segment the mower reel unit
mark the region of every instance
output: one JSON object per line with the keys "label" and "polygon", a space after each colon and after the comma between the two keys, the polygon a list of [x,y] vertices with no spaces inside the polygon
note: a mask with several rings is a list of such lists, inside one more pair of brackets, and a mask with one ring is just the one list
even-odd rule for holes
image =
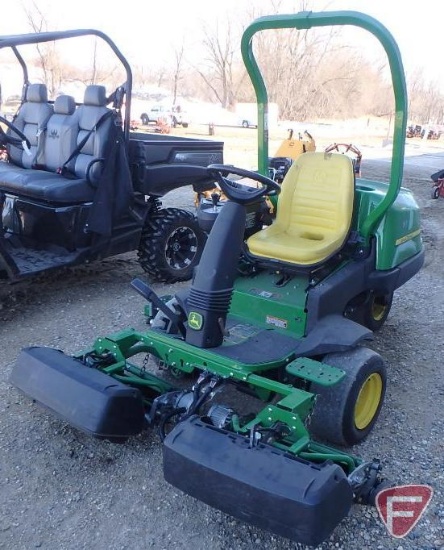
{"label": "mower reel unit", "polygon": [[[405,85],[398,49],[388,31],[372,18],[356,12],[305,13],[259,18],[246,29],[242,43],[243,56],[258,97],[261,173],[216,163],[206,169],[228,199],[214,221],[191,287],[160,298],[143,280],[135,279],[131,286],[145,298],[149,327],[143,331],[129,329],[97,339],[90,348],[71,356],[53,348],[29,347],[21,351],[11,376],[12,384],[73,426],[98,438],[121,442],[147,429],[156,429],[163,443],[164,479],[186,493],[237,518],[300,543],[316,545],[325,540],[348,513],[354,501],[371,505],[384,484],[378,459],[366,461],[335,447],[360,443],[374,427],[385,396],[386,368],[380,355],[362,345],[374,334],[366,325],[383,320],[376,306],[422,267],[423,253],[418,227],[417,207],[407,190],[400,191],[405,125]],[[306,152],[293,163],[281,186],[267,176],[266,107],[263,84],[252,51],[252,35],[265,29],[298,28],[350,24],[366,28],[382,40],[391,61],[398,109],[395,127],[393,175],[390,185],[363,180],[357,186],[351,159],[339,153]],[[246,236],[247,216],[264,197],[278,195],[277,219],[268,227]],[[150,359],[182,380],[172,383],[148,370]],[[230,175],[257,181],[257,186],[243,186]],[[309,201],[310,214],[290,211]],[[338,197],[344,212],[328,200],[330,194]],[[359,323],[350,317],[358,311],[368,314]],[[322,198],[321,217],[316,206]],[[325,216],[332,230],[325,231]]]}

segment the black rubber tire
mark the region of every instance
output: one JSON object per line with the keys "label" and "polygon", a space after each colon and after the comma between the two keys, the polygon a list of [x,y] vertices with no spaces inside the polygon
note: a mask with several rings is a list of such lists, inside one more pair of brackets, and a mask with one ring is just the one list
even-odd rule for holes
{"label": "black rubber tire", "polygon": [[140,116],[142,125],[148,125],[149,123],[149,117],[145,113]]}
{"label": "black rubber tire", "polygon": [[141,266],[148,274],[151,280],[169,283],[188,280],[192,277],[194,268],[198,265],[206,240],[206,235],[199,225],[196,217],[191,212],[181,209],[167,208],[160,210],[149,219],[143,231],[138,251],[138,256]]}
{"label": "black rubber tire", "polygon": [[[367,348],[357,347],[349,351],[332,353],[325,355],[322,361],[329,365],[340,368],[346,372],[346,377],[334,386],[327,387],[312,383],[309,391],[317,394],[316,402],[308,428],[315,438],[342,446],[352,446],[364,440],[372,429],[378,417],[384,399],[387,378],[385,363],[379,354]],[[365,384],[368,392],[361,395],[361,410],[355,410],[361,390]],[[361,422],[361,426],[357,426],[356,421]]]}
{"label": "black rubber tire", "polygon": [[432,189],[431,194],[431,198],[434,199],[438,199],[440,195],[440,187],[435,187],[435,185]]}
{"label": "black rubber tire", "polygon": [[381,329],[387,318],[391,309],[393,298],[393,292],[384,294],[379,293],[375,291],[371,291],[368,297],[362,307],[362,311],[361,312],[364,326],[375,332]]}
{"label": "black rubber tire", "polygon": [[182,123],[182,127],[184,128],[188,128],[189,124],[190,123]]}
{"label": "black rubber tire", "polygon": [[242,123],[242,127],[245,128],[249,128],[249,125],[248,121],[244,120]]}
{"label": "black rubber tire", "polygon": [[375,332],[381,329],[385,322],[390,312],[393,299],[393,292],[387,293],[382,293],[374,290],[370,290],[362,293],[349,302],[344,311],[344,316],[366,327]]}

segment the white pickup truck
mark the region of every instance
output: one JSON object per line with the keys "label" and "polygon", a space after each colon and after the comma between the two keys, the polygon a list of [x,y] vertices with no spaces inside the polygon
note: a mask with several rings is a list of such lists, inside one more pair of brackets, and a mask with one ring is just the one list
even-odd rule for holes
{"label": "white pickup truck", "polygon": [[187,128],[189,124],[188,115],[178,106],[170,108],[163,104],[154,104],[148,109],[142,112],[140,116],[140,119],[143,125],[147,125],[152,122],[156,123],[163,118],[174,127],[180,125],[185,128]]}

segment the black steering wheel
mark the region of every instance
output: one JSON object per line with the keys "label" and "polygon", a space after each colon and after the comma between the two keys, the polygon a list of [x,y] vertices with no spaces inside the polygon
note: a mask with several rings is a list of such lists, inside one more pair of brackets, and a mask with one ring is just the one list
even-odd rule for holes
{"label": "black steering wheel", "polygon": [[[247,170],[230,165],[218,164],[212,164],[208,166],[208,170],[211,176],[215,177],[225,195],[231,200],[240,204],[248,204],[265,195],[274,196],[280,193],[281,189],[280,185],[273,180],[259,173]],[[251,179],[262,184],[262,187],[256,188],[241,184],[226,177],[228,174],[232,174]]]}
{"label": "black steering wheel", "polygon": [[14,137],[6,133],[0,125],[0,142],[1,142],[15,146],[23,146],[24,142],[29,149],[31,148],[31,143],[22,131],[18,129],[15,125],[2,116],[0,116],[0,122],[6,125],[11,131],[15,133],[18,137]]}

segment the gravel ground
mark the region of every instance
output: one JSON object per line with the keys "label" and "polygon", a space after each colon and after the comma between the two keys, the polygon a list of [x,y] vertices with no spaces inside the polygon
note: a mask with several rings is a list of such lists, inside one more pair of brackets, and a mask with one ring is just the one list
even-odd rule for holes
{"label": "gravel ground", "polygon": [[[130,326],[143,329],[142,302],[129,286],[131,278],[143,275],[133,253],[88,266],[69,270],[10,287],[4,284],[0,290],[0,340],[2,345],[0,387],[0,548],[10,550],[41,548],[52,550],[114,550],[151,548],[160,549],[294,549],[302,546],[242,523],[177,491],[163,480],[161,465],[161,444],[153,433],[144,434],[120,445],[94,440],[70,428],[18,393],[8,382],[10,370],[21,348],[33,344],[57,347],[69,353],[82,349],[96,337]],[[443,154],[430,154],[407,159],[404,184],[412,190],[421,206],[427,255],[425,269],[397,292],[391,313],[385,326],[377,335],[372,345],[387,361],[389,372],[388,394],[378,424],[366,442],[353,449],[354,453],[366,458],[381,457],[386,476],[397,484],[424,483],[434,487],[434,499],[416,528],[404,539],[391,538],[372,507],[356,506],[320,549],[364,549],[431,550],[444,549],[444,423],[443,419],[444,385],[442,370],[444,350],[440,335],[444,306],[444,282],[441,262],[444,257],[444,200],[429,200],[430,173],[444,166]],[[385,177],[388,165],[386,160],[364,160],[365,177]],[[160,294],[171,293],[179,286],[153,285]],[[182,192],[174,200],[191,205],[191,197]]]}

